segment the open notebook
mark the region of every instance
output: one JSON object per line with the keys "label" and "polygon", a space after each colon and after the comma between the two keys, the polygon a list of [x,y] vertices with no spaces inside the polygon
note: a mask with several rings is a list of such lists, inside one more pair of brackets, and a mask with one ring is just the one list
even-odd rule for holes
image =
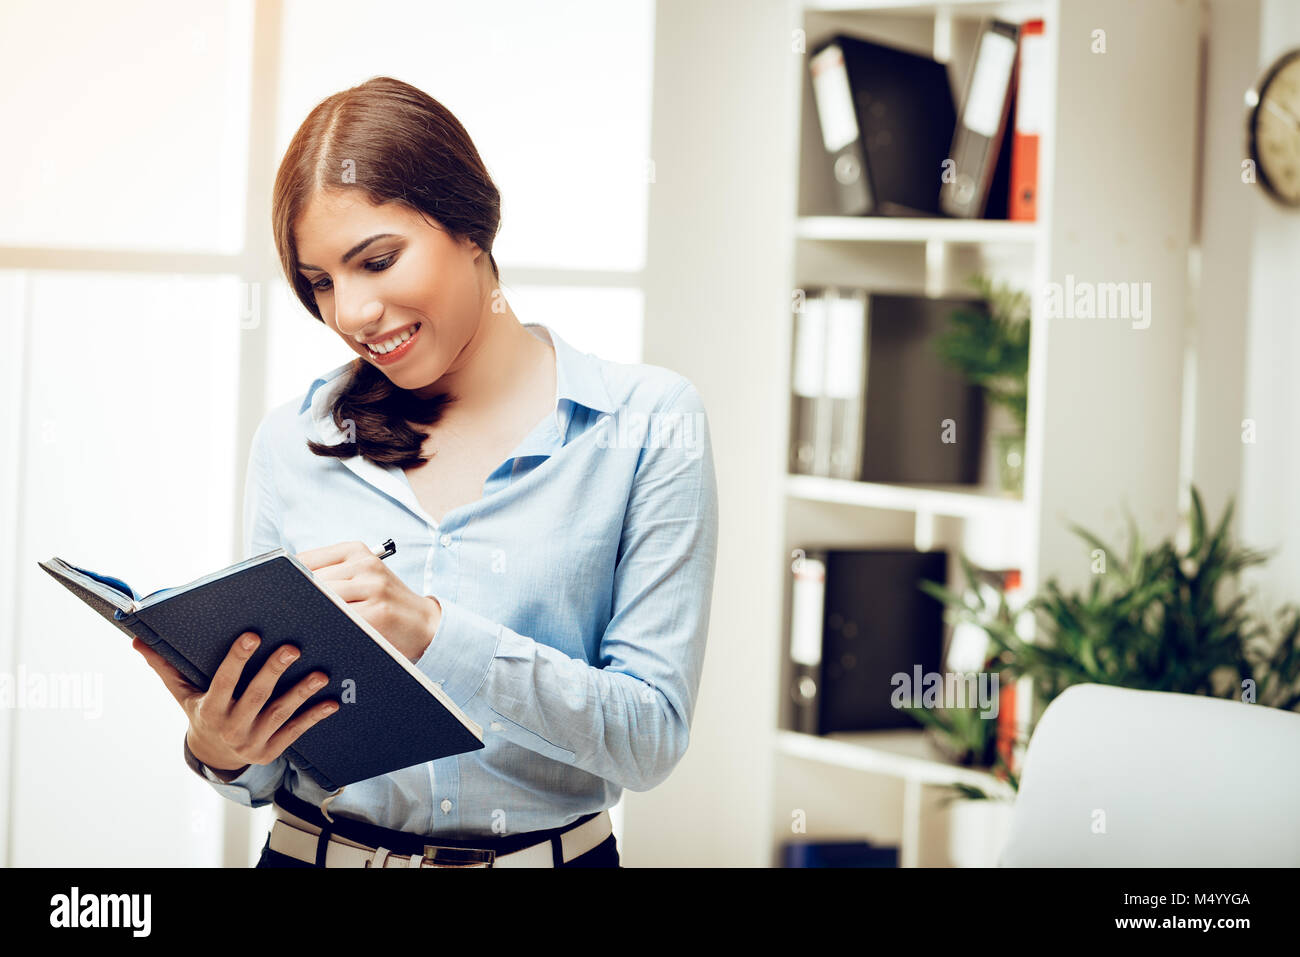
{"label": "open notebook", "polygon": [[205,690],[237,637],[245,631],[257,632],[263,640],[244,668],[234,693],[238,697],[272,651],[291,643],[302,652],[280,678],[271,701],[313,670],[329,675],[329,682],[300,705],[300,711],[327,697],[340,702],[340,709],[304,732],[284,753],[292,764],[327,790],[439,758],[484,748],[482,730],[402,654],[287,550],[279,547],[177,587],[161,589],[143,597],[119,579],[77,567],[55,557],[37,564],[123,632],[147,643],[194,685]]}

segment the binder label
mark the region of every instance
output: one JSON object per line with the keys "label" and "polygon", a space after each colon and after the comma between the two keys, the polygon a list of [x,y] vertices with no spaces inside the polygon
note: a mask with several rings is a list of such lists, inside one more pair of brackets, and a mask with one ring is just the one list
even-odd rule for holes
{"label": "binder label", "polygon": [[842,50],[833,44],[814,56],[810,62],[816,105],[825,146],[828,152],[834,153],[858,138],[859,133],[851,97],[848,77]]}
{"label": "binder label", "polygon": [[977,63],[963,117],[963,124],[975,133],[991,139],[997,135],[1006,93],[1016,52],[1016,43],[1005,35],[988,30],[983,35],[977,57]]}

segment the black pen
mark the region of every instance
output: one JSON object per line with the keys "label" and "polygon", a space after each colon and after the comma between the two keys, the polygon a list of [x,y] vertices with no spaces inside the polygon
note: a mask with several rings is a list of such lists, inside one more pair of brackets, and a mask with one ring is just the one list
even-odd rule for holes
{"label": "black pen", "polygon": [[382,545],[370,549],[372,554],[376,555],[381,559],[385,559],[395,553],[396,549],[394,541],[391,538],[384,541]]}

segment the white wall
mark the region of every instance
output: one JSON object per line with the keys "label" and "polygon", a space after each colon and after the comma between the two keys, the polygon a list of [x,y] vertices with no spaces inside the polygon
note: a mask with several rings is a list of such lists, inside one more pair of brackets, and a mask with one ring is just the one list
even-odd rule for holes
{"label": "white wall", "polygon": [[[1300,388],[1296,383],[1300,352],[1300,284],[1296,278],[1300,260],[1300,212],[1280,208],[1258,193],[1252,197],[1255,213],[1247,320],[1248,334],[1245,415],[1259,420],[1260,441],[1244,447],[1241,480],[1243,503],[1240,530],[1243,539],[1259,547],[1278,548],[1276,556],[1250,580],[1258,584],[1261,607],[1271,608],[1300,598],[1300,452],[1297,448],[1297,423],[1300,419]],[[1283,52],[1300,46],[1300,6],[1290,0],[1268,0],[1261,6],[1258,72]]]}
{"label": "white wall", "polygon": [[771,736],[776,720],[776,634],[784,560],[777,522],[786,436],[776,434],[788,371],[771,339],[785,343],[792,255],[784,223],[795,205],[795,137],[793,93],[803,58],[791,52],[792,18],[783,0],[658,0],[651,151],[657,175],[650,192],[644,361],[673,367],[696,383],[709,414],[720,495],[720,541],[707,653],[689,750],[667,782],[650,792],[625,794],[626,834],[624,863],[629,866],[768,866]]}
{"label": "white wall", "polygon": [[[1040,290],[1048,283],[1135,283],[1150,293],[1150,313],[1143,318],[1053,318],[1038,323],[1046,310],[1038,303],[1031,358],[1028,442],[1044,446],[1042,476],[1027,472],[1026,497],[1039,524],[1032,589],[1056,577],[1064,590],[1086,586],[1093,576],[1089,549],[1068,526],[1075,522],[1118,547],[1126,540],[1125,513],[1131,513],[1146,543],[1172,536],[1176,528],[1184,358],[1188,303],[1187,269],[1195,194],[1198,18],[1194,6],[1169,0],[1062,2],[1052,37],[1058,53],[1054,136],[1044,168],[1050,185],[1046,223],[1051,242]],[[1105,52],[1093,46],[1093,31],[1105,29]]]}
{"label": "white wall", "polygon": [[[1244,94],[1280,53],[1300,46],[1300,6],[1290,0],[1213,0],[1209,5],[1208,81],[1206,85],[1205,173],[1202,185],[1202,267],[1197,322],[1198,343],[1195,452],[1192,478],[1205,494],[1207,511],[1216,518],[1232,494],[1238,502],[1235,523],[1238,540],[1253,547],[1277,550],[1268,563],[1245,578],[1257,590],[1257,609],[1269,612],[1300,597],[1300,495],[1300,455],[1296,441],[1300,399],[1295,370],[1300,361],[1300,281],[1300,211],[1287,210],[1270,201],[1259,186],[1242,183],[1241,164],[1246,155]],[[1253,419],[1258,439],[1253,444],[1242,441],[1242,419]]]}

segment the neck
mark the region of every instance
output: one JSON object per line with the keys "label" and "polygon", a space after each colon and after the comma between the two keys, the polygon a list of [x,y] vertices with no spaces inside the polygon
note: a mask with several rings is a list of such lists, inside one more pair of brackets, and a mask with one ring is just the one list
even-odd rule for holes
{"label": "neck", "polygon": [[521,324],[507,303],[505,312],[492,312],[489,304],[480,317],[476,330],[443,376],[429,386],[415,391],[418,396],[426,398],[436,394],[449,392],[456,396],[455,409],[458,414],[477,414],[497,406],[530,382],[540,354],[551,348]]}

